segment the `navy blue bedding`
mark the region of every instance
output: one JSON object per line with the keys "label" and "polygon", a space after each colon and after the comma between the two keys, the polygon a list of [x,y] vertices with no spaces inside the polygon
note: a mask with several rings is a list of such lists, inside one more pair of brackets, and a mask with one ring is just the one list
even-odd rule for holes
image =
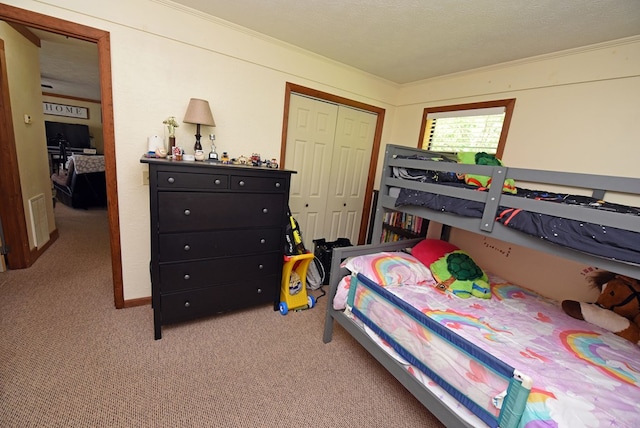
{"label": "navy blue bedding", "polygon": [[[632,263],[640,264],[640,233],[542,214],[509,208],[499,207],[496,220],[506,226],[553,243],[598,256]],[[442,195],[402,188],[394,205],[399,206],[419,206],[468,217],[482,218],[484,203]],[[517,196],[540,199],[560,203],[583,206],[587,209],[605,210],[640,216],[640,209],[617,204],[608,203],[584,196],[537,191],[518,188]],[[478,188],[460,183],[439,183],[443,185],[451,185],[467,187],[473,189]]]}

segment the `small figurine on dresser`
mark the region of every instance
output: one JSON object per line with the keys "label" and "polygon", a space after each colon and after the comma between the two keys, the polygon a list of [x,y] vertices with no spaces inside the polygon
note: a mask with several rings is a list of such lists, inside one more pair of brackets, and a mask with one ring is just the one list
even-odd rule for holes
{"label": "small figurine on dresser", "polygon": [[214,143],[215,139],[215,135],[210,133],[209,137],[211,141],[211,150],[209,154],[208,155],[208,159],[216,162],[219,161],[219,156],[217,152],[216,151],[216,147]]}
{"label": "small figurine on dresser", "polygon": [[253,166],[262,166],[262,161],[260,155],[257,153],[252,153],[252,155],[250,159],[252,167]]}
{"label": "small figurine on dresser", "polygon": [[224,164],[230,164],[230,159],[227,152],[223,152],[222,157],[221,155],[220,161]]}

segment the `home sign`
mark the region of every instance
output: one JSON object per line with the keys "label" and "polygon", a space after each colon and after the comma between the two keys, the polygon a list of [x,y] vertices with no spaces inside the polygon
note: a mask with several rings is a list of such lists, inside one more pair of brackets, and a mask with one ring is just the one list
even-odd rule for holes
{"label": "home sign", "polygon": [[59,104],[47,102],[43,102],[43,108],[44,114],[86,119],[90,118],[89,117],[89,109],[85,107]]}

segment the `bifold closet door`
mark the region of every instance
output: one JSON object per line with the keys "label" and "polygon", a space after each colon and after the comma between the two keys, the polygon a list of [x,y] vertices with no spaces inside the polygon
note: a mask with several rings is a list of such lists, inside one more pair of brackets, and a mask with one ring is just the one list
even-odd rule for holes
{"label": "bifold closet door", "polygon": [[329,186],[325,217],[325,234],[333,240],[339,237],[345,237],[350,239],[352,243],[357,243],[362,216],[364,200],[375,130],[377,115],[345,106],[339,106],[336,131],[331,164],[332,168],[329,177]]}
{"label": "bifold closet door", "polygon": [[338,109],[337,105],[291,93],[285,156],[285,168],[296,171],[291,178],[289,205],[300,226],[307,249],[312,250],[313,244],[311,240],[324,237],[325,219],[325,211],[327,202],[328,180],[331,170]]}
{"label": "bifold closet door", "polygon": [[303,96],[291,94],[284,167],[298,172],[291,178],[290,207],[300,226],[307,249],[312,249],[312,239],[324,238],[330,240],[345,236],[355,243],[358,238],[377,116],[360,110]]}

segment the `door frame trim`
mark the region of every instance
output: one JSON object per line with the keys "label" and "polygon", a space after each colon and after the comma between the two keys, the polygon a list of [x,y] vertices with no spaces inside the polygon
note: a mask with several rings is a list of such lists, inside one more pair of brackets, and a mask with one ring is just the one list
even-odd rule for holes
{"label": "door frame trim", "polygon": [[[115,143],[110,46],[110,36],[109,32],[27,10],[0,4],[0,19],[8,23],[19,24],[92,42],[97,44],[100,75],[102,117],[108,214],[114,298],[115,308],[121,308],[127,306],[124,301],[118,200],[117,193]],[[20,199],[19,208],[9,207],[3,214],[3,219],[18,224],[22,223],[19,237],[21,241],[17,245],[24,245],[23,239],[27,240],[26,246],[29,247],[23,208],[21,190],[19,186],[17,190],[16,205]],[[5,140],[6,135],[0,135],[4,141],[0,142],[0,150],[12,146],[15,155],[15,137],[11,140]],[[14,170],[9,172],[16,178],[18,174],[17,157],[14,162],[9,163]],[[0,117],[7,117],[5,113],[0,106]],[[0,189],[4,195],[5,190],[4,179]],[[31,256],[25,259],[31,265],[33,261]],[[15,182],[11,186],[15,192]],[[19,219],[22,212],[22,221]]]}
{"label": "door frame trim", "polygon": [[373,189],[380,147],[385,115],[386,110],[382,108],[310,88],[295,84],[290,82],[286,82],[284,106],[283,128],[282,133],[280,160],[280,167],[284,168],[291,93],[295,93],[346,106],[355,108],[372,113],[377,115],[376,125],[366,187],[358,240],[358,244],[364,244],[367,235],[369,215],[371,211],[371,206],[373,195]]}

